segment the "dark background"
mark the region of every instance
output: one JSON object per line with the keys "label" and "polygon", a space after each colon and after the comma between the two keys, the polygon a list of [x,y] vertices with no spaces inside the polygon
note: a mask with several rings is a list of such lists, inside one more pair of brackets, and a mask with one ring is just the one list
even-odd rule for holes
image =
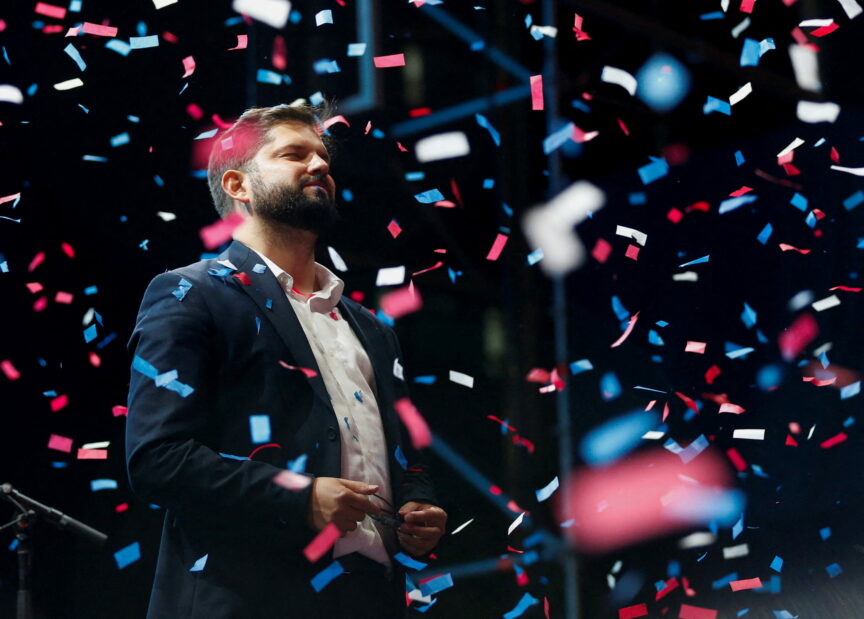
{"label": "dark background", "polygon": [[[615,617],[620,607],[646,602],[652,616],[677,616],[682,603],[720,610],[720,616],[772,617],[780,608],[802,617],[862,617],[862,442],[857,419],[861,395],[841,401],[838,390],[802,382],[814,349],[830,342],[830,369],[846,368],[841,384],[853,382],[861,365],[861,305],[855,292],[836,291],[843,304],[823,312],[789,308],[789,300],[803,290],[822,300],[834,285],[860,286],[862,209],[844,209],[843,201],[863,187],[859,177],[830,170],[832,146],[845,166],[862,166],[862,18],[849,21],[838,2],[758,0],[748,28],[736,40],[729,32],[745,17],[734,0],[723,19],[704,21],[698,16],[719,10],[717,2],[556,2],[558,72],[543,79],[556,85],[561,120],[600,134],[595,140],[559,151],[562,178],[557,180],[542,149],[549,111],[532,111],[528,97],[495,107],[491,96],[526,83],[454,34],[446,19],[457,21],[533,75],[541,73],[544,50],[525,28],[525,16],[544,26],[539,2],[491,0],[418,7],[406,2],[371,2],[374,33],[362,58],[347,58],[362,1],[294,3],[300,19],[281,30],[238,18],[226,1],[183,0],[157,11],[150,1],[88,1],[61,21],[36,14],[30,2],[2,6],[0,81],[30,92],[21,105],[0,102],[1,197],[21,191],[21,202],[0,204],[0,227],[2,333],[0,354],[21,372],[20,380],[0,378],[1,480],[110,534],[101,550],[43,524],[36,526],[35,604],[43,617],[142,617],[145,613],[163,514],[130,494],[123,465],[124,417],[112,416],[112,407],[125,404],[129,359],[125,347],[145,285],[155,274],[199,259],[204,250],[197,232],[216,218],[203,180],[195,176],[207,143],[192,138],[254,105],[271,105],[320,92],[340,105],[357,92],[360,65],[379,55],[406,53],[406,67],[377,70],[369,107],[345,114],[351,126],[334,125],[334,179],[354,197],[341,202],[344,224],[324,243],[337,249],[349,266],[346,290],[363,292],[366,306],[377,307],[376,270],[401,264],[413,273],[443,260],[444,266],[413,279],[425,302],[422,311],[396,321],[409,377],[436,375],[434,385],[414,384],[412,397],[436,433],[551,532],[558,528],[546,503],[538,504],[533,493],[558,474],[554,394],[539,394],[525,374],[554,365],[551,282],[526,259],[532,250],[520,231],[521,214],[570,182],[587,178],[606,192],[606,206],[577,228],[588,250],[602,237],[614,247],[605,265],[592,259],[566,280],[569,360],[589,358],[596,369],[566,379],[575,439],[606,418],[644,406],[654,397],[670,403],[669,435],[684,446],[704,432],[721,452],[734,445],[753,468],[735,478],[748,499],[744,533],[734,542],[726,529],[710,547],[680,551],[676,535],[580,561],[583,617]],[[434,565],[445,568],[512,553],[530,531],[506,532],[517,513],[503,514],[439,458],[432,457],[451,529],[473,517],[473,524],[440,546]],[[531,565],[528,586],[520,586],[511,570],[455,578],[455,587],[440,594],[427,616],[498,617],[514,607],[525,591],[549,600],[551,617],[563,617],[562,572],[555,561]],[[673,110],[661,114],[599,77],[605,64],[635,73],[654,52],[670,53],[688,67],[692,81],[688,96]],[[819,48],[822,93],[797,88],[787,52],[791,31],[802,19],[832,17],[841,28],[823,38],[809,37]],[[412,151],[417,139],[448,130],[465,131],[472,148],[468,157],[419,165]],[[159,47],[119,55],[94,35],[64,38],[66,28],[85,21],[119,27],[119,37],[160,34]],[[797,359],[782,361],[776,339],[803,310],[814,314],[820,333]],[[502,135],[498,148],[471,113],[417,132],[405,123],[427,108],[433,113],[472,101]],[[14,616],[16,575],[10,530],[0,537],[0,616]],[[835,124],[806,125],[796,119],[795,104],[800,99],[836,101],[843,109]],[[780,592],[732,591],[711,584],[733,572],[742,578],[780,576]],[[258,68],[271,70],[276,36],[284,37],[290,86],[255,82]],[[725,99],[748,81],[754,92],[727,115],[702,113],[707,95]],[[776,42],[756,68],[738,66],[743,37]],[[640,321],[623,346],[609,349],[622,330],[611,304],[613,295]],[[644,186],[635,170],[660,155],[672,163],[669,175]],[[637,262],[624,257],[629,240],[614,234],[620,224],[649,235]],[[812,230],[789,200],[797,190],[826,215]],[[718,203],[746,184],[759,200],[721,216]],[[805,140],[793,162],[801,174],[787,177],[775,155],[797,136]],[[458,206],[450,209],[418,204],[412,195],[436,187]],[[681,575],[697,595],[689,598],[681,587],[655,602],[656,582]],[[107,461],[75,460],[78,446],[110,440]],[[747,410],[742,416],[717,415],[708,394],[724,394]],[[774,363],[783,373],[778,389],[765,392],[756,383],[758,370]],[[615,371],[624,393],[608,403],[600,397],[600,376]],[[120,571],[112,554],[137,541],[142,559]],[[91,307],[103,318],[97,339],[85,345],[83,317]],[[488,415],[506,420],[536,447],[517,446]],[[512,235],[499,261],[487,261],[486,254],[499,231]],[[764,442],[732,440],[735,427],[767,429]],[[704,201],[711,205],[672,224],[666,211]],[[50,433],[74,438],[73,454],[46,449]],[[688,420],[677,390],[705,404],[701,414]],[[721,548],[746,541],[748,557],[724,561]],[[323,57],[338,61],[340,73],[317,75],[312,65]],[[743,360],[726,358],[726,342],[757,349]],[[572,31],[574,12],[582,16],[591,40],[577,42]],[[473,390],[447,381],[449,369],[475,377]],[[88,65],[82,73],[62,49],[72,41]],[[91,479],[116,479],[119,489],[90,492]],[[751,330],[739,319],[745,301],[759,314]],[[790,421],[800,423],[799,447],[785,446]],[[52,85],[79,75],[85,86],[58,92]],[[50,391],[69,396],[69,406],[52,413]],[[689,339],[708,343],[703,357],[683,352]],[[315,27],[315,12],[331,8],[335,24]],[[842,430],[849,439],[830,450],[818,445]],[[703,374],[714,363],[724,373],[709,387]],[[769,221],[775,232],[764,247],[755,238]],[[231,51],[237,34],[250,34],[249,49]],[[182,59],[191,54],[198,67],[184,80]],[[698,272],[697,283],[672,280],[684,269]],[[786,561],[781,576],[768,569],[775,554]],[[779,250],[780,242],[813,250],[807,255]],[[706,254],[710,262],[686,269],[677,266]],[[57,290],[75,295],[69,305],[53,302]],[[131,142],[112,148],[110,138],[125,131]],[[662,334],[663,347],[648,344],[651,327]],[[395,240],[385,227],[394,218],[403,229]],[[835,562],[844,572],[832,579],[824,569]],[[30,273],[27,266],[40,251],[46,259]],[[606,576],[620,560],[614,591]],[[424,181],[405,181],[410,171],[424,171]],[[186,111],[191,103],[204,110],[199,120]],[[41,282],[45,291],[31,295],[28,282]],[[41,295],[49,300],[43,312],[32,308]],[[177,220],[164,222],[156,211],[174,212]],[[636,385],[662,390],[665,396],[633,389]],[[363,134],[368,121],[384,135]],[[542,617],[542,603],[524,616]]]}

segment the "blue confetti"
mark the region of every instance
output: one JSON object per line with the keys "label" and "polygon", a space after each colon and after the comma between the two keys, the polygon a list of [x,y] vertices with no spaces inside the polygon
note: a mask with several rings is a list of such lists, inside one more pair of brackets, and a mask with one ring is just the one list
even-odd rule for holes
{"label": "blue confetti", "polygon": [[86,63],[81,56],[79,52],[71,42],[64,48],[64,52],[72,58],[76,63],[81,71],[85,70],[87,66]]}
{"label": "blue confetti", "polygon": [[663,346],[664,342],[661,337],[655,330],[651,329],[648,334],[648,340],[650,344],[657,346]]}
{"label": "blue confetti", "polygon": [[407,568],[415,570],[421,570],[425,568],[428,564],[416,560],[401,552],[400,552],[393,556],[397,561]]}
{"label": "blue confetti", "polygon": [[740,66],[758,66],[761,55],[759,42],[753,39],[745,38],[740,58]]}
{"label": "blue confetti", "polygon": [[315,575],[310,581],[312,586],[316,592],[319,592],[323,589],[333,580],[345,572],[339,561],[335,561],[326,568]]}
{"label": "blue confetti", "polygon": [[594,369],[593,365],[590,360],[586,359],[582,359],[570,363],[569,366],[571,375],[576,375],[586,371],[592,370]]}
{"label": "blue confetti", "polygon": [[647,185],[667,175],[669,171],[669,164],[662,158],[651,157],[652,162],[643,166],[638,169],[638,173],[643,184]]}
{"label": "blue confetti", "polygon": [[281,75],[273,71],[267,70],[269,69],[259,68],[257,72],[256,77],[257,82],[262,83],[268,84],[279,85],[282,83],[282,79]]}
{"label": "blue confetti", "polygon": [[113,136],[110,140],[111,146],[115,147],[126,144],[130,142],[130,136],[128,132],[126,132]]}
{"label": "blue confetti", "polygon": [[757,237],[757,240],[764,245],[765,245],[770,238],[773,232],[773,228],[772,224],[768,223],[762,230]]}
{"label": "blue confetti", "polygon": [[782,572],[782,569],[784,561],[780,556],[775,556],[770,565],[771,569],[779,573]]}
{"label": "blue confetti", "polygon": [[707,115],[711,113],[716,112],[729,116],[731,116],[731,106],[728,101],[716,98],[712,96],[707,96],[707,100],[703,105],[703,114]]}
{"label": "blue confetti", "polygon": [[484,128],[488,131],[492,138],[496,146],[500,146],[501,139],[500,134],[485,116],[479,113],[475,113],[475,118],[478,125]]}
{"label": "blue confetti", "polygon": [[738,580],[738,572],[733,572],[719,579],[712,582],[712,589],[717,590],[722,589],[729,585],[729,583],[733,581]]}
{"label": "blue confetti", "polygon": [[523,615],[527,609],[539,603],[538,599],[533,597],[530,593],[525,593],[518,603],[514,608],[503,615],[504,619],[515,619]]}
{"label": "blue confetti", "polygon": [[394,452],[394,457],[397,461],[402,469],[407,471],[408,463],[403,453],[400,445],[397,445]]}
{"label": "blue confetti", "polygon": [[840,393],[841,399],[847,399],[859,394],[861,390],[861,381],[857,381],[841,388]]}
{"label": "blue confetti", "polygon": [[709,262],[710,258],[710,254],[680,265],[678,268],[682,268],[698,264],[705,263]]}
{"label": "blue confetti", "polygon": [[808,205],[808,201],[806,197],[801,194],[796,192],[791,199],[790,203],[802,212],[806,211]]}
{"label": "blue confetti", "polygon": [[422,376],[418,376],[413,379],[414,382],[420,384],[431,385],[435,383],[437,379],[436,376],[430,375],[426,375]]}
{"label": "blue confetti", "polygon": [[752,203],[757,200],[758,196],[751,194],[729,198],[721,202],[719,206],[718,213],[721,215],[737,209],[744,205]]}
{"label": "blue confetti", "polygon": [[83,331],[83,335],[86,343],[93,341],[97,336],[97,328],[95,324],[92,324]]}
{"label": "blue confetti", "polygon": [[363,56],[365,53],[367,45],[366,43],[349,43],[347,51],[347,56],[354,57]]}
{"label": "blue confetti", "polygon": [[830,527],[827,527],[820,529],[819,534],[820,532],[820,536],[823,541],[829,539],[831,536],[831,529]]}
{"label": "blue confetti", "polygon": [[114,558],[119,569],[123,569],[129,565],[139,560],[141,556],[140,551],[140,547],[138,542],[135,542],[119,550],[114,553]]}
{"label": "blue confetti", "polygon": [[600,383],[601,389],[601,395],[604,401],[610,401],[616,399],[621,393],[622,389],[619,381],[614,372],[608,372],[602,376]]}
{"label": "blue confetti", "polygon": [[106,42],[105,47],[120,54],[124,56],[128,56],[132,48],[129,44],[122,40],[118,39],[112,39]]}
{"label": "blue confetti", "polygon": [[569,123],[554,131],[543,140],[543,152],[547,155],[555,151],[571,139],[575,127],[573,123]]}
{"label": "blue confetti", "polygon": [[744,308],[742,313],[740,317],[742,321],[748,329],[753,327],[757,321],[757,313],[744,301]]}
{"label": "blue confetti", "polygon": [[118,486],[117,481],[113,479],[95,479],[91,481],[91,491],[95,492],[102,490],[116,490]]}
{"label": "blue confetti", "polygon": [[538,248],[530,253],[526,258],[527,264],[529,265],[533,265],[543,259],[544,255],[542,249]]}
{"label": "blue confetti", "polygon": [[419,193],[414,195],[414,198],[419,202],[423,204],[428,204],[443,200],[444,200],[444,197],[440,191],[436,188]]}
{"label": "blue confetti", "polygon": [[433,595],[453,586],[453,581],[450,573],[446,573],[423,583],[418,586],[423,596]]}
{"label": "blue confetti", "polygon": [[735,152],[735,158],[736,164],[737,166],[741,166],[745,161],[745,159],[741,151],[740,150]]}
{"label": "blue confetti", "polygon": [[305,473],[308,458],[308,454],[302,454],[295,459],[287,461],[287,469],[294,473],[301,474]]}
{"label": "blue confetti", "polygon": [[628,201],[630,205],[642,205],[646,204],[647,200],[647,195],[643,192],[636,192],[628,194]]}
{"label": "blue confetti", "polygon": [[660,112],[669,111],[678,105],[688,93],[691,81],[688,69],[673,56],[663,53],[652,55],[636,74],[637,84],[636,96],[654,110]]}
{"label": "blue confetti", "polygon": [[405,173],[404,177],[406,181],[417,181],[425,179],[425,172],[421,171],[413,171]]}
{"label": "blue confetti", "polygon": [[483,186],[482,184],[483,189],[490,189],[494,188],[495,183],[495,179],[486,178],[483,182]]}
{"label": "blue confetti", "polygon": [[546,500],[558,489],[559,485],[559,480],[557,476],[544,487],[534,492],[536,496],[538,502],[542,502]]}
{"label": "blue confetti", "polygon": [[585,462],[593,466],[603,466],[611,463],[619,459],[634,449],[641,443],[643,435],[657,426],[660,421],[655,413],[638,410],[610,420],[590,430],[583,439],[580,445],[580,454]]}
{"label": "blue confetti", "polygon": [[199,572],[203,571],[207,561],[209,555],[205,553],[205,555],[195,561],[195,562],[189,571],[192,572]]}
{"label": "blue confetti", "polygon": [[700,15],[700,20],[706,21],[709,20],[715,20],[722,19],[726,16],[722,11],[713,11],[715,12],[705,13]]}
{"label": "blue confetti", "polygon": [[249,419],[251,439],[254,444],[259,444],[269,442],[271,437],[271,433],[270,420],[268,415],[250,415]]}
{"label": "blue confetti", "polygon": [[848,211],[853,209],[859,205],[864,201],[864,191],[859,190],[844,200],[843,203],[844,208]]}
{"label": "blue confetti", "polygon": [[177,299],[177,300],[182,302],[188,292],[193,285],[182,277],[176,289],[172,293]]}
{"label": "blue confetti", "polygon": [[140,49],[156,47],[159,45],[159,38],[157,34],[148,36],[130,37],[129,44],[131,49]]}
{"label": "blue confetti", "polygon": [[735,540],[743,532],[744,526],[744,517],[742,513],[738,521],[735,522],[732,529],[732,539]]}
{"label": "blue confetti", "polygon": [[830,565],[825,568],[830,577],[833,578],[843,573],[843,571],[839,564],[835,563]]}

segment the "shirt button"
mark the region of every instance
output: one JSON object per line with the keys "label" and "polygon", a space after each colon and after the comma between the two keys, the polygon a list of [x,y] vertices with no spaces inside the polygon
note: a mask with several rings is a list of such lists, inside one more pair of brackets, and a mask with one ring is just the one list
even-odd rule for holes
{"label": "shirt button", "polygon": [[335,441],[337,437],[337,432],[335,428],[331,426],[330,425],[327,429],[327,438],[332,441]]}

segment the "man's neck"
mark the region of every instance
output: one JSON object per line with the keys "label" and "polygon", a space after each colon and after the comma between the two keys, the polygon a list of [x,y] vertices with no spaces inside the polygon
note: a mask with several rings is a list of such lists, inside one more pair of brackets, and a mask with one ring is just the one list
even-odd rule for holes
{"label": "man's neck", "polygon": [[318,236],[313,232],[294,228],[278,223],[264,223],[258,218],[248,218],[234,230],[233,238],[265,256],[293,277],[293,287],[303,293],[313,293],[316,289],[315,262],[315,247]]}

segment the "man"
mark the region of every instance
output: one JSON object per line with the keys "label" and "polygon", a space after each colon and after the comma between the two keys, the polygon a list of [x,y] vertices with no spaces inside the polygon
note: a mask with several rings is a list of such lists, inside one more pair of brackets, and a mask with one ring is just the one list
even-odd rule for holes
{"label": "man", "polygon": [[[143,499],[167,508],[148,618],[402,617],[405,611],[405,576],[393,555],[403,550],[418,557],[431,551],[443,534],[447,515],[437,504],[427,469],[394,412],[393,403],[406,395],[399,346],[392,330],[342,294],[343,282],[313,259],[317,238],[336,218],[334,181],[329,173],[329,157],[313,107],[285,106],[249,109],[215,142],[207,171],[212,197],[221,216],[239,213],[245,220],[235,229],[233,242],[217,260],[206,260],[156,276],[146,291],[129,347],[134,354],[127,429],[127,460],[131,487]],[[331,550],[313,564],[302,551],[331,522],[341,535]],[[344,572],[317,592],[309,580],[337,559]]]}

